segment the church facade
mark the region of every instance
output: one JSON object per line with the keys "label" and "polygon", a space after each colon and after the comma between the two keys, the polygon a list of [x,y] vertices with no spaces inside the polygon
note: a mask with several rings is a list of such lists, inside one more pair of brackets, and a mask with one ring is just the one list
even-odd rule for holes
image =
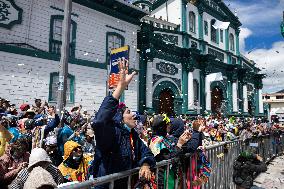
{"label": "church facade", "polygon": [[[123,95],[121,99],[133,110],[173,114],[189,114],[220,113],[228,115],[247,115],[262,116],[264,112],[262,98],[262,81],[263,75],[259,74],[259,69],[255,67],[255,63],[244,57],[239,50],[239,35],[241,23],[238,19],[221,0],[157,0],[153,1],[141,0],[130,2],[118,0],[73,0],[72,6],[70,51],[67,88],[67,108],[80,104],[89,112],[98,109],[107,92],[107,86],[109,55],[110,49],[130,45],[130,69],[139,70],[133,81]],[[52,105],[56,105],[59,76],[58,75],[60,57],[64,1],[52,0],[2,0],[0,27],[0,88],[0,97],[9,99],[18,107],[23,103],[33,104],[34,98],[40,98]],[[222,23],[230,23],[225,29]]]}
{"label": "church facade", "polygon": [[[140,51],[139,74],[139,111],[146,111],[159,113],[178,114],[206,114],[210,113],[241,116],[240,115],[264,116],[262,97],[262,81],[263,75],[258,73],[260,70],[256,67],[254,62],[249,60],[240,53],[239,46],[239,36],[241,23],[222,1],[218,0],[197,0],[193,1],[177,0],[158,0],[153,2],[145,1],[138,1],[134,2],[135,5],[151,12],[151,15],[143,18],[141,28],[138,34],[138,47]],[[227,23],[227,26],[221,26]]]}

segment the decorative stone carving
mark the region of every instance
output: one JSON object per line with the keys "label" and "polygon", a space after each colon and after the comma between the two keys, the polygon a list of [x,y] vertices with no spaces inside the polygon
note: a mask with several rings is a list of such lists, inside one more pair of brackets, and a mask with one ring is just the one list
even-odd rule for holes
{"label": "decorative stone carving", "polygon": [[155,33],[155,36],[160,37],[161,40],[162,38],[162,40],[173,44],[178,45],[178,36],[166,34]]}
{"label": "decorative stone carving", "polygon": [[16,5],[13,0],[0,0],[0,27],[2,27],[10,29],[13,25],[18,24],[20,24],[22,20],[22,14],[23,10]]}
{"label": "decorative stone carving", "polygon": [[226,15],[222,10],[217,4],[214,0],[205,0],[206,5],[207,5],[213,9],[221,14],[221,15],[226,16]]}
{"label": "decorative stone carving", "polygon": [[176,78],[174,78],[163,76],[157,74],[153,74],[153,87],[160,79],[164,78],[168,78],[174,81],[177,86],[178,86],[179,90],[181,90],[181,80]]}
{"label": "decorative stone carving", "polygon": [[156,64],[156,69],[160,71],[160,72],[165,74],[174,75],[178,73],[178,68],[175,67],[175,65],[166,63],[165,62],[161,62]]}
{"label": "decorative stone carving", "polygon": [[211,48],[208,48],[208,54],[210,54],[216,56],[217,59],[223,62],[224,62],[224,53],[222,53]]}

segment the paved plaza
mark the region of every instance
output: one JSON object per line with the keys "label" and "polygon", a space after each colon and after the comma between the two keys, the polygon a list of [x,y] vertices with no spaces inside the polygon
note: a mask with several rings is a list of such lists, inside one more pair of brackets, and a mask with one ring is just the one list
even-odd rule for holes
{"label": "paved plaza", "polygon": [[258,187],[254,187],[251,189],[284,189],[284,157],[283,155],[281,156],[276,158],[272,161],[270,163],[268,166],[268,170],[264,173],[261,173],[255,180],[254,185]]}

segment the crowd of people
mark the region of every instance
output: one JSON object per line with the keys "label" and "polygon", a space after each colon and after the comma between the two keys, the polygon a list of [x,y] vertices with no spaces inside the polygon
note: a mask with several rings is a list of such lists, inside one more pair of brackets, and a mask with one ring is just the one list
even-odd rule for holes
{"label": "crowd of people", "polygon": [[[35,105],[23,104],[18,109],[6,99],[0,98],[0,188],[22,189],[49,188],[59,187],[70,182],[80,182],[118,172],[140,167],[139,177],[150,181],[153,177],[152,171],[157,162],[187,153],[195,153],[200,146],[207,146],[218,142],[234,140],[246,140],[250,138],[273,133],[279,133],[283,129],[282,125],[266,123],[259,119],[251,118],[237,118],[233,117],[227,118],[210,115],[193,117],[185,116],[177,116],[173,117],[162,114],[150,115],[145,112],[141,114],[131,111],[123,102],[119,102],[120,97],[136,73],[128,74],[125,65],[121,64],[119,84],[112,94],[106,97],[95,115],[90,115],[82,110],[82,106],[73,107],[70,111],[64,110],[59,117],[54,106],[48,104],[40,99],[35,99]],[[128,179],[121,179],[115,182],[115,188],[126,188]],[[97,188],[108,188],[107,184],[94,187]],[[159,181],[159,188],[163,187],[163,181]]]}

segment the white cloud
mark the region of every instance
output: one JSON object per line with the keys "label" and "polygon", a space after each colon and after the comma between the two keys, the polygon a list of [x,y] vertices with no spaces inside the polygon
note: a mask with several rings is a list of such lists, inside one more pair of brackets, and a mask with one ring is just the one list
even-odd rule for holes
{"label": "white cloud", "polygon": [[255,61],[256,62],[256,66],[260,68],[263,71],[259,72],[261,73],[267,74],[267,77],[263,80],[264,88],[263,87],[264,92],[276,92],[280,90],[284,89],[284,41],[279,41],[281,42],[275,42],[270,49],[257,49],[248,54],[245,54],[248,58]]}
{"label": "white cloud", "polygon": [[279,33],[279,25],[282,20],[282,15],[284,4],[284,0],[264,0],[246,1],[242,1],[240,0],[236,1],[226,0],[225,2],[227,5],[230,4],[229,8],[230,8],[232,12],[237,11],[237,15],[243,26],[244,27],[252,29],[254,33],[254,35],[273,35]]}
{"label": "white cloud", "polygon": [[241,53],[245,53],[245,39],[252,35],[253,32],[249,29],[247,28],[240,28],[239,43],[239,45]]}

